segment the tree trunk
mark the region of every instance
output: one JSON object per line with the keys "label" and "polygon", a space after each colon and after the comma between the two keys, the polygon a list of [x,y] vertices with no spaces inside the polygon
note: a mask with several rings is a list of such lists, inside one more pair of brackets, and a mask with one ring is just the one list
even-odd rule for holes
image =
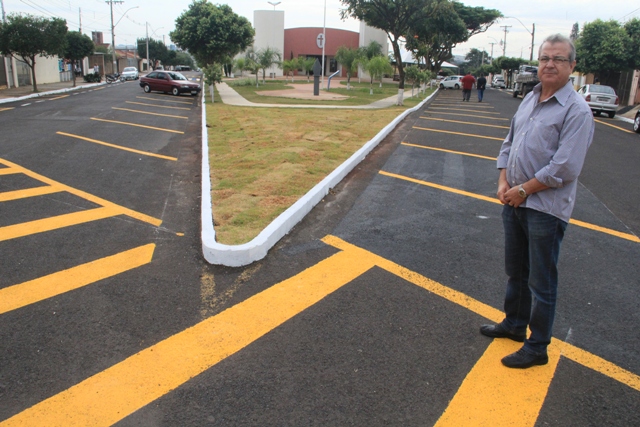
{"label": "tree trunk", "polygon": [[397,100],[396,105],[401,106],[403,105],[404,83],[404,77],[405,77],[403,64],[402,63],[402,59],[398,42],[397,38],[392,40],[391,40],[397,67],[398,67],[399,77],[399,85],[398,96]]}
{"label": "tree trunk", "polygon": [[[32,74],[32,81],[33,91],[34,93],[38,92],[36,79],[35,66],[35,55],[28,59],[30,59],[30,61],[25,61],[30,68],[31,68]],[[27,58],[22,58],[25,59]]]}
{"label": "tree trunk", "polygon": [[72,87],[76,88],[76,62],[74,59],[72,62],[72,71],[73,85]]}

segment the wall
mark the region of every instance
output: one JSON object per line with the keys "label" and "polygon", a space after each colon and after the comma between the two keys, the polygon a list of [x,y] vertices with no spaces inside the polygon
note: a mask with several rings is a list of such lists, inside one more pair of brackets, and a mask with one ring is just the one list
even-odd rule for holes
{"label": "wall", "polygon": [[[388,55],[389,47],[389,40],[387,34],[383,31],[379,29],[374,28],[367,25],[361,20],[359,30],[359,46],[364,47],[368,45],[371,41],[375,41],[379,43],[382,47],[382,54],[386,56]],[[363,71],[361,67],[359,67],[359,75],[363,78],[369,78],[367,73]]]}
{"label": "wall", "polygon": [[[322,52],[322,45],[319,46],[318,39],[323,33],[323,27],[306,27],[304,28],[294,28],[285,30],[284,53],[284,59],[289,59],[301,56],[316,56],[321,62]],[[330,74],[331,60],[334,58],[338,48],[342,46],[357,48],[359,47],[359,33],[351,31],[327,28],[326,33],[325,56],[325,76]],[[346,73],[343,72],[341,76],[346,77]]]}
{"label": "wall", "polygon": [[[259,10],[254,12],[254,26],[255,30],[254,49],[259,50],[269,48],[277,50],[282,55],[282,59],[288,59],[284,53],[285,43],[284,16],[284,11],[270,10]],[[283,70],[275,66],[266,70],[266,75],[283,76]]]}

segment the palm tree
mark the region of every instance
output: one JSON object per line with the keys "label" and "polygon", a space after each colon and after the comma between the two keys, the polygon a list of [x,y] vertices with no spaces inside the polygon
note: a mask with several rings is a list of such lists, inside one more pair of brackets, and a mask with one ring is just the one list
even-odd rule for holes
{"label": "palm tree", "polygon": [[268,47],[257,52],[257,62],[262,70],[263,78],[263,84],[265,83],[265,79],[266,69],[270,68],[275,65],[280,66],[280,62],[282,57],[280,52],[278,50]]}
{"label": "palm tree", "polygon": [[234,66],[235,64],[235,69],[240,71],[241,75],[240,74],[241,79],[243,76],[243,72],[246,68],[247,61],[246,58],[237,58],[235,61]]}
{"label": "palm tree", "polygon": [[382,79],[385,74],[389,74],[393,73],[393,68],[390,63],[388,58],[384,56],[376,56],[369,60],[365,65],[365,69],[370,76],[370,94],[373,94],[372,84],[375,78],[380,78],[380,87],[382,87]]}
{"label": "palm tree", "polygon": [[313,69],[316,61],[316,58],[306,58],[302,59],[301,57],[298,57],[300,64],[301,68],[304,70],[308,80],[309,83],[310,79],[310,73]]}
{"label": "palm tree", "polygon": [[292,80],[292,84],[294,80],[293,77],[293,72],[299,68],[299,58],[293,58],[289,60],[282,61],[282,68],[285,75],[288,76],[290,72],[291,74]]}
{"label": "palm tree", "polygon": [[335,56],[335,60],[342,65],[347,74],[347,89],[350,90],[350,80],[351,76],[356,69],[357,71],[357,66],[359,55],[359,50],[355,48],[351,48],[344,46],[338,48]]}

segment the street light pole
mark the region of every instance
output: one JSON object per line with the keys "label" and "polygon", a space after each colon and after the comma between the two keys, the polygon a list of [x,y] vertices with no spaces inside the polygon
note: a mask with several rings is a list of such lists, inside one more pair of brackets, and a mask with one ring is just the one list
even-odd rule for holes
{"label": "street light pole", "polygon": [[324,82],[325,66],[325,57],[326,35],[326,0],[324,2],[324,15],[323,32],[323,36],[322,43],[323,41],[322,52],[322,63],[321,80],[321,84],[325,83]]}
{"label": "street light pole", "polygon": [[113,3],[119,3],[121,4],[125,2],[121,0],[107,0],[106,3],[109,3],[110,7],[111,25],[112,46],[113,64],[112,74],[117,72],[117,63],[115,45],[115,41],[114,26],[115,28],[113,17]]}

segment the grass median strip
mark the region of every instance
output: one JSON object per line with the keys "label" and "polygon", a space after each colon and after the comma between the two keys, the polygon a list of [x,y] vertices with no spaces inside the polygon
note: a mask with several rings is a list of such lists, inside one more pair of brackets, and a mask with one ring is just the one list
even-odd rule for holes
{"label": "grass median strip", "polygon": [[272,221],[360,148],[403,111],[408,106],[371,110],[263,108],[237,107],[217,103],[207,104],[207,116],[212,192],[213,218],[218,242],[231,245],[246,243],[255,237]]}

